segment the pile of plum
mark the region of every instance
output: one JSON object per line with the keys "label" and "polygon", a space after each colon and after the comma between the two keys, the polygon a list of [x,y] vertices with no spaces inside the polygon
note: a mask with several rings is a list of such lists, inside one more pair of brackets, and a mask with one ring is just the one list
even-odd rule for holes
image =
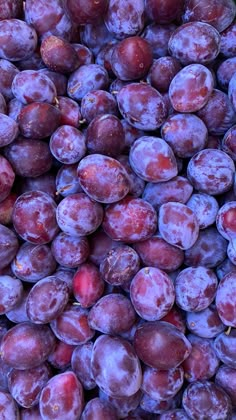
{"label": "pile of plum", "polygon": [[236,420],[236,50],[236,4],[231,0],[0,0],[0,420]]}

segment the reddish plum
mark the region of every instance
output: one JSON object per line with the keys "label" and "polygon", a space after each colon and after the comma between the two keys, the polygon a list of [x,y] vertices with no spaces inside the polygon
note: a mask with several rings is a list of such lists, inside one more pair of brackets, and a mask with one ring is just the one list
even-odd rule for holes
{"label": "reddish plum", "polygon": [[1,342],[1,356],[4,362],[16,369],[24,370],[25,369],[30,369],[39,366],[46,360],[53,349],[55,344],[55,337],[50,328],[46,325],[36,325],[29,322],[25,322],[12,326],[4,336]]}
{"label": "reddish plum", "polygon": [[75,348],[75,346],[67,344],[63,342],[58,340],[53,350],[50,354],[48,358],[48,362],[55,368],[61,370],[62,370],[66,369],[70,367],[72,354]]}
{"label": "reddish plum", "polygon": [[191,382],[207,380],[213,377],[216,373],[219,367],[219,360],[215,352],[213,345],[213,340],[199,337],[192,334],[187,336],[192,346],[192,351],[188,358],[183,362],[182,366],[184,370],[184,376],[187,381]]}
{"label": "reddish plum", "polygon": [[108,403],[98,398],[94,398],[88,402],[87,403],[81,416],[81,420],[89,420],[93,418],[96,418],[96,420],[118,420],[118,417],[115,409]]}
{"label": "reddish plum", "polygon": [[141,79],[146,76],[152,64],[153,59],[152,54],[152,50],[149,44],[145,39],[138,36],[134,36],[126,38],[114,46],[113,51],[111,57],[111,67],[113,72],[117,78],[124,81],[128,80],[132,80]]}
{"label": "reddish plum", "polygon": [[42,390],[47,383],[51,376],[51,370],[47,364],[43,364],[34,368],[24,370],[12,369],[8,376],[8,382],[9,390],[12,396],[17,403],[22,407],[29,408],[37,404],[39,401],[40,394]]}
{"label": "reddish plum", "polygon": [[[184,261],[185,265],[197,267],[198,266],[203,266],[209,268],[213,268],[217,267],[221,263],[222,263],[226,256],[227,242],[219,233],[215,227],[209,227],[211,228],[204,229],[199,232],[198,239],[192,247],[185,251],[185,257]],[[214,247],[211,246],[214,242]]]}
{"label": "reddish plum", "polygon": [[56,220],[56,205],[52,198],[47,194],[40,191],[35,191],[33,192],[25,193],[19,196],[15,203],[13,211],[13,222],[16,232],[24,239],[34,244],[44,244],[49,242],[54,238],[58,231],[58,226]]}
{"label": "reddish plum", "polygon": [[203,310],[207,308],[213,301],[215,297],[217,289],[218,284],[216,275],[214,274],[213,270],[203,267],[199,266],[197,267],[190,267],[185,269],[181,271],[177,277],[175,282],[176,302],[179,307],[184,310],[190,312],[198,312]]}
{"label": "reddish plum", "polygon": [[74,276],[72,285],[73,289],[73,293],[75,298],[83,308],[87,308],[93,306],[98,300],[102,296],[104,289],[104,282],[100,274],[98,268],[94,264],[90,263],[84,263],[79,266]]}
{"label": "reddish plum", "polygon": [[73,351],[71,358],[71,366],[73,371],[76,375],[82,384],[85,389],[88,390],[94,389],[96,387],[96,383],[93,377],[91,370],[91,359],[93,346],[93,342],[90,341],[82,345],[77,346]]}
{"label": "reddish plum", "polygon": [[89,92],[83,96],[81,103],[81,112],[84,119],[89,123],[96,117],[101,116],[105,114],[111,114],[117,116],[118,114],[117,104],[112,94],[103,90],[94,90]]}
{"label": "reddish plum", "polygon": [[88,322],[88,313],[89,313],[86,309],[82,308],[78,304],[68,303],[66,307],[62,313],[55,319],[50,323],[51,328],[56,337],[60,340],[67,344],[74,345],[80,345],[85,343],[91,339],[94,335],[94,331],[89,327]]}
{"label": "reddish plum", "polygon": [[182,367],[172,368],[174,369],[164,370],[156,369],[146,366],[143,373],[143,381],[141,387],[142,391],[148,395],[155,400],[161,400],[165,401],[175,396],[181,388],[183,384],[184,380],[184,372]]}
{"label": "reddish plum", "polygon": [[209,69],[201,64],[190,64],[179,71],[176,75],[172,80],[170,84],[169,91],[169,95],[171,103],[175,111],[180,112],[195,112],[202,108],[208,101],[213,90],[214,81],[212,74]]}
{"label": "reddish plum", "polygon": [[205,338],[214,338],[225,330],[225,326],[220,319],[215,305],[211,305],[203,311],[197,312],[187,312],[186,317],[186,323],[189,331],[197,336]]}
{"label": "reddish plum", "polygon": [[56,261],[64,267],[71,268],[76,268],[80,264],[86,261],[89,254],[89,248],[88,241],[86,237],[78,237],[69,235],[61,231],[54,239],[51,246],[51,251]]}
{"label": "reddish plum", "polygon": [[132,168],[137,175],[143,179],[148,182],[164,182],[169,180],[175,177],[178,173],[177,164],[175,157],[171,148],[167,145],[165,141],[160,138],[156,137],[147,136],[143,136],[136,140],[131,147],[129,156],[130,164]]}
{"label": "reddish plum", "polygon": [[99,267],[102,278],[107,282],[112,285],[119,285],[121,286],[126,283],[130,282],[139,269],[140,265],[139,255],[135,251],[134,249],[126,245],[121,245],[116,248],[112,248],[101,262]]}
{"label": "reddish plum", "polygon": [[92,233],[99,227],[102,222],[103,218],[103,210],[102,205],[98,203],[93,201],[84,193],[79,193],[77,194],[71,194],[63,199],[59,204],[57,208],[56,213],[57,222],[61,230],[68,235],[76,236],[78,237],[87,235]]}
{"label": "reddish plum", "polygon": [[235,6],[233,0],[222,0],[220,3],[216,0],[209,0],[207,5],[204,0],[187,0],[185,3],[183,18],[183,22],[196,21],[200,21],[208,23],[216,28],[220,32],[227,28],[232,22],[235,16]]}
{"label": "reddish plum", "polygon": [[153,235],[156,231],[157,225],[157,216],[153,207],[145,201],[139,198],[133,198],[129,196],[117,203],[109,205],[105,211],[105,214],[102,226],[104,230],[113,240],[122,241],[129,243],[136,242],[147,239]]}
{"label": "reddish plum", "polygon": [[164,370],[169,370],[178,366],[188,357],[191,352],[191,344],[187,339],[183,333],[174,326],[169,323],[162,321],[158,321],[154,322],[146,322],[140,325],[136,330],[134,338],[134,347],[139,358],[147,365],[153,368]]}
{"label": "reddish plum", "polygon": [[207,64],[215,60],[220,50],[220,34],[214,27],[206,23],[200,22],[190,22],[184,24],[179,27],[171,34],[168,45],[170,54],[177,59],[184,65],[195,63],[202,64]]}
{"label": "reddish plum", "polygon": [[204,149],[193,156],[190,160],[187,168],[188,178],[196,190],[205,193],[212,195],[216,195],[221,194],[227,191],[231,188],[233,181],[233,177],[235,169],[233,160],[224,152],[220,150],[214,149]]}
{"label": "reddish plum", "polygon": [[129,190],[129,177],[123,165],[116,159],[100,154],[93,154],[87,156],[80,161],[78,167],[78,177],[81,186],[87,195],[92,199],[99,202],[108,204],[109,203],[113,203],[120,200],[128,194]]}
{"label": "reddish plum", "polygon": [[166,141],[173,150],[175,154],[179,157],[184,158],[192,157],[195,153],[205,148],[207,143],[208,133],[207,128],[203,121],[194,114],[186,114],[176,113],[169,116],[166,120],[162,126],[161,131],[162,138]]}
{"label": "reddish plum", "polygon": [[100,335],[96,340],[92,352],[92,357],[91,361],[92,367],[92,373],[99,388],[107,394],[116,398],[128,397],[136,393],[140,387],[142,379],[142,374],[139,360],[131,344],[122,338],[108,335]]}
{"label": "reddish plum", "polygon": [[231,402],[229,397],[224,390],[220,387],[209,381],[195,381],[186,388],[184,392],[182,401],[183,407],[188,415],[192,418],[203,418],[206,420],[216,420],[220,419],[225,420],[230,418],[231,412]]}
{"label": "reddish plum", "polygon": [[41,415],[43,419],[48,420],[56,417],[61,418],[65,420],[76,420],[80,417],[84,403],[83,390],[82,386],[76,376],[73,372],[68,371],[63,373],[58,374],[51,378],[43,389],[40,395],[39,406]]}
{"label": "reddish plum", "polygon": [[130,287],[130,297],[135,310],[139,316],[148,321],[156,321],[164,317],[171,309],[174,303],[175,297],[175,293],[173,283],[172,281],[166,273],[154,267],[144,267],[133,278]]}
{"label": "reddish plum", "polygon": [[177,176],[168,181],[159,183],[147,183],[142,196],[143,199],[148,202],[158,211],[160,206],[165,203],[172,202],[179,202],[185,204],[191,196],[193,190],[192,186],[186,177],[181,176]]}
{"label": "reddish plum", "polygon": [[66,282],[55,276],[50,276],[44,278],[40,280],[33,286],[28,295],[26,303],[26,308],[27,314],[31,322],[38,324],[46,324],[59,316],[63,311],[69,299],[69,289]]}
{"label": "reddish plum", "polygon": [[221,280],[217,289],[216,298],[216,307],[220,318],[225,325],[230,326],[236,328],[236,311],[235,298],[236,294],[235,289],[236,289],[235,280],[236,277],[234,272],[230,272],[224,276]]}
{"label": "reddish plum", "polygon": [[56,267],[56,262],[49,247],[44,244],[35,245],[25,242],[20,247],[12,263],[11,267],[13,272],[15,276],[24,281],[33,283],[53,273]]}
{"label": "reddish plum", "polygon": [[163,97],[158,91],[149,85],[144,83],[131,83],[121,88],[117,95],[117,101],[120,112],[127,122],[136,128],[143,130],[153,131],[160,127],[166,118],[167,110]]}
{"label": "reddish plum", "polygon": [[183,250],[187,250],[193,246],[197,239],[199,234],[199,227],[197,219],[193,211],[185,205],[181,203],[175,202],[167,202],[169,203],[162,204],[159,210],[159,227],[160,233],[164,240],[170,244],[179,248]]}

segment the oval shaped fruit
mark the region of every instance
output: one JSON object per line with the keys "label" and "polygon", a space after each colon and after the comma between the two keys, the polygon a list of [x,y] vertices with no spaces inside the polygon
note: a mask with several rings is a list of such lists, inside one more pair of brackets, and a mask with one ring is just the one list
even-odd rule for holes
{"label": "oval shaped fruit", "polygon": [[4,336],[1,342],[0,350],[3,361],[13,368],[20,369],[29,369],[40,365],[46,360],[53,349],[56,341],[53,333],[47,325],[35,325],[29,322],[23,322],[16,325],[9,330]]}
{"label": "oval shaped fruit", "polygon": [[175,368],[181,364],[189,355],[191,351],[191,345],[183,333],[174,326],[164,321],[157,321],[155,322],[147,322],[139,326],[135,332],[134,341],[134,347],[139,358],[147,365],[154,368],[167,370],[170,369]]}
{"label": "oval shaped fruit", "polygon": [[96,382],[100,389],[108,395],[118,398],[127,397],[136,393],[140,387],[142,379],[141,368],[139,360],[131,344],[122,338],[106,335],[101,335],[95,342],[93,348],[91,362],[93,375]]}

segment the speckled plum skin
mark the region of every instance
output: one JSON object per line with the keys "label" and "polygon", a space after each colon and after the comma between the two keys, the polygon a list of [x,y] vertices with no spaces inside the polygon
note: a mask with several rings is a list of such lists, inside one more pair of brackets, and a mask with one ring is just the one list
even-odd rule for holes
{"label": "speckled plum skin", "polygon": [[216,306],[219,316],[224,324],[236,328],[236,277],[235,273],[231,272],[226,275],[221,280],[217,289],[216,298]]}
{"label": "speckled plum skin", "polygon": [[213,271],[204,267],[199,266],[197,267],[189,267],[181,271],[177,277],[175,282],[176,300],[177,305],[186,311],[191,312],[197,312],[205,309],[211,304],[214,299],[216,292],[218,283],[217,278]]}
{"label": "speckled plum skin", "polygon": [[26,307],[27,314],[31,322],[38,324],[44,324],[48,323],[54,319],[62,313],[69,299],[69,289],[66,282],[55,276],[50,276],[42,279],[37,282],[30,291],[30,292],[27,298]]}
{"label": "speckled plum skin", "polygon": [[200,229],[204,229],[210,226],[215,223],[217,214],[219,209],[219,205],[216,199],[208,194],[200,193],[194,193],[190,198],[187,203],[187,206],[193,210],[196,214]]}
{"label": "speckled plum skin", "polygon": [[184,13],[182,17],[184,22],[199,21],[203,21],[210,24],[214,27],[220,32],[224,31],[232,22],[235,16],[235,6],[233,0],[223,0],[219,2],[215,0],[209,0],[207,4],[204,0],[187,0],[185,5],[185,9]]}
{"label": "speckled plum skin", "polygon": [[154,267],[144,267],[134,277],[131,283],[130,290],[130,294],[131,300],[136,311],[142,318],[148,321],[156,321],[164,317],[170,310],[174,304],[175,294],[173,283],[169,276],[164,272]]}
{"label": "speckled plum skin", "polygon": [[177,247],[183,250],[186,250],[192,247],[196,241],[198,237],[199,231],[199,225],[196,217],[193,211],[185,205],[181,203],[173,202],[169,202],[162,205],[159,210],[159,230],[161,235],[168,243]]}
{"label": "speckled plum skin", "polygon": [[235,329],[231,329],[231,331],[227,334],[225,334],[225,332],[218,334],[214,341],[214,347],[217,357],[226,365],[233,368],[234,369],[236,369],[236,331]]}
{"label": "speckled plum skin", "polygon": [[179,367],[167,370],[154,369],[147,366],[145,366],[143,374],[143,380],[142,384],[141,389],[152,398],[156,400],[167,400],[175,396],[182,386],[184,381],[184,372],[182,367]]}
{"label": "speckled plum skin", "polygon": [[208,135],[207,128],[202,120],[193,114],[188,114],[176,113],[169,116],[166,120],[162,126],[161,131],[162,138],[164,139],[173,150],[176,156],[183,158],[191,157],[196,153],[205,148],[207,141]]}
{"label": "speckled plum skin", "polygon": [[[107,335],[101,335],[95,342],[93,347],[91,363],[92,363],[92,371],[95,381],[102,391],[111,396],[119,398],[131,396],[137,392],[141,385],[142,378],[140,362],[131,344],[122,338],[115,337]],[[112,360],[113,369],[110,368],[110,361]]]}
{"label": "speckled plum skin", "polygon": [[81,237],[69,235],[61,231],[54,239],[51,245],[51,250],[54,257],[57,262],[64,267],[71,268],[77,268],[81,264],[85,262],[89,255],[89,246],[88,241],[86,237],[80,236]]}
{"label": "speckled plum skin", "polygon": [[226,327],[219,318],[217,310],[214,303],[204,310],[199,312],[188,312],[186,318],[186,322],[187,326],[191,333],[195,334],[197,336],[205,338],[213,338],[222,333]]}
{"label": "speckled plum skin", "polygon": [[142,136],[135,141],[131,147],[129,157],[130,164],[135,173],[140,177],[146,181],[155,183],[156,182],[164,182],[169,180],[175,177],[178,173],[177,164],[175,157],[172,150],[168,144],[162,139],[157,137],[147,136]]}
{"label": "speckled plum skin", "polygon": [[143,193],[142,198],[148,202],[153,205],[154,208],[158,211],[160,206],[165,203],[172,201],[180,202],[184,204],[188,201],[192,194],[193,188],[191,184],[188,179],[182,176],[177,176],[168,181],[157,183],[147,183]]}
{"label": "speckled plum skin", "polygon": [[132,248],[126,245],[121,245],[116,248],[114,248],[107,252],[106,256],[101,262],[99,268],[102,278],[107,282],[112,285],[122,285],[131,281],[133,277],[138,271],[140,267],[140,259],[138,253]]}
{"label": "speckled plum skin", "polygon": [[56,220],[56,205],[53,199],[47,194],[40,191],[36,191],[27,193],[25,193],[18,197],[14,206],[13,213],[13,221],[16,232],[24,239],[34,244],[44,244],[51,241],[57,233],[59,229]]}
{"label": "speckled plum skin", "polygon": [[12,309],[16,306],[21,303],[21,301],[23,298],[23,286],[22,281],[18,279],[7,275],[0,275],[0,295],[1,299],[0,306],[0,315],[4,314]]}
{"label": "speckled plum skin", "polygon": [[[185,251],[185,255],[184,264],[188,266],[192,266],[196,267],[200,265],[209,268],[215,268],[225,260],[226,256],[227,246],[227,242],[219,233],[215,227],[211,226],[211,227],[204,229],[200,230],[197,241],[195,243],[192,247]],[[214,248],[211,246],[214,242]]]}
{"label": "speckled plum skin", "polygon": [[136,0],[135,2],[128,0],[110,0],[108,6],[106,14],[104,20],[107,27],[109,31],[114,37],[118,39],[122,39],[128,36],[132,36],[136,35],[141,32],[144,26],[145,20],[145,7],[144,0]]}
{"label": "speckled plum skin", "polygon": [[[36,48],[38,38],[35,29],[22,20],[16,19],[5,19],[0,21],[0,34],[1,32],[0,41],[0,57],[7,60],[13,61],[17,61],[25,59],[31,56]],[[19,49],[18,41],[20,37],[22,43]]]}
{"label": "speckled plum skin", "polygon": [[167,111],[166,106],[161,94],[155,89],[148,84],[136,83],[130,83],[122,88],[117,95],[117,100],[119,109],[122,115],[127,121],[131,125],[139,129],[153,131],[162,125],[167,115]]}
{"label": "speckled plum skin", "polygon": [[55,375],[53,378],[52,377],[42,391],[40,398],[39,404],[40,412],[42,416],[45,420],[49,420],[55,416],[55,409],[58,416],[66,420],[75,420],[79,418],[81,414],[84,402],[83,391],[82,385],[77,378],[74,372],[66,372]]}
{"label": "speckled plum skin", "polygon": [[22,244],[17,253],[15,258],[11,264],[11,268],[15,276],[23,281],[30,282],[34,283],[43,278],[52,274],[56,268],[56,262],[54,259],[49,246],[44,244],[42,245],[34,245],[27,242]]}
{"label": "speckled plum skin", "polygon": [[199,22],[190,22],[183,25],[175,30],[172,34],[169,41],[168,45],[170,54],[179,60],[182,64],[187,65],[196,62],[199,64],[206,64],[212,61],[216,58],[219,53],[220,49],[220,35],[218,31],[213,27],[207,23]]}
{"label": "speckled plum skin", "polygon": [[188,164],[187,170],[188,178],[193,185],[195,189],[201,192],[212,195],[216,195],[221,194],[229,190],[233,183],[233,179],[235,168],[233,160],[224,152],[220,150],[216,149],[204,149],[194,155],[191,159]]}
{"label": "speckled plum skin", "polygon": [[129,330],[135,322],[136,318],[136,314],[134,309],[129,299],[121,294],[117,293],[118,294],[109,294],[100,298],[94,305],[91,309],[89,313],[88,320],[90,327],[105,334],[117,335]]}
{"label": "speckled plum skin", "polygon": [[187,337],[190,342],[192,346],[192,351],[188,358],[183,362],[182,366],[184,370],[185,379],[189,382],[194,382],[200,380],[207,380],[213,377],[216,373],[219,367],[220,360],[218,358],[215,352],[213,345],[213,340],[196,336],[190,333]]}
{"label": "speckled plum skin", "polygon": [[117,203],[109,205],[106,209],[102,226],[105,232],[114,240],[119,241],[123,241],[128,243],[132,243],[147,239],[153,235],[157,228],[157,215],[153,207],[148,203],[141,199],[128,196],[121,200]]}
{"label": "speckled plum skin", "polygon": [[161,270],[168,272],[174,271],[178,269],[182,264],[184,259],[184,255],[183,251],[176,247],[169,244],[159,235],[154,235],[150,238],[144,241],[139,242],[133,245],[138,254],[144,266],[155,267]]}
{"label": "speckled plum skin", "polygon": [[12,91],[14,95],[20,102],[24,104],[28,104],[32,102],[42,102],[55,103],[55,99],[57,95],[56,87],[46,74],[33,70],[24,70],[16,75],[13,80],[12,87]]}
{"label": "speckled plum skin", "polygon": [[185,390],[183,396],[183,407],[188,415],[193,418],[203,418],[207,420],[213,419],[211,420],[225,419],[230,418],[231,410],[231,402],[229,397],[226,393],[222,388],[217,386],[213,383],[208,381],[196,381],[188,386]]}
{"label": "speckled plum skin", "polygon": [[96,201],[109,204],[120,200],[128,194],[129,190],[129,177],[123,165],[115,159],[99,154],[94,154],[85,157],[80,162],[78,166],[78,176],[81,186],[89,197]]}
{"label": "speckled plum skin", "polygon": [[94,90],[107,89],[109,82],[109,78],[106,69],[101,66],[97,64],[87,64],[89,65],[84,65],[75,70],[70,76],[68,81],[67,90],[68,96],[77,101],[82,100],[85,95],[90,92]]}
{"label": "speckled plum skin", "polygon": [[95,231],[99,227],[102,222],[103,216],[103,210],[102,206],[98,203],[93,201],[84,193],[80,193],[76,194],[72,194],[64,198],[59,204],[56,211],[57,222],[62,231],[68,234],[74,236],[84,236],[89,234]]}
{"label": "speckled plum skin", "polygon": [[213,90],[214,83],[212,74],[209,69],[201,64],[191,64],[181,69],[177,74],[172,80],[169,89],[169,95],[171,103],[175,111],[180,112],[195,112],[202,108],[207,102]]}
{"label": "speckled plum skin", "polygon": [[41,391],[47,383],[51,376],[51,370],[48,364],[44,363],[37,367],[36,368],[24,370],[12,369],[8,377],[8,384],[10,392],[13,397],[20,406],[27,408],[29,408],[38,404]]}

